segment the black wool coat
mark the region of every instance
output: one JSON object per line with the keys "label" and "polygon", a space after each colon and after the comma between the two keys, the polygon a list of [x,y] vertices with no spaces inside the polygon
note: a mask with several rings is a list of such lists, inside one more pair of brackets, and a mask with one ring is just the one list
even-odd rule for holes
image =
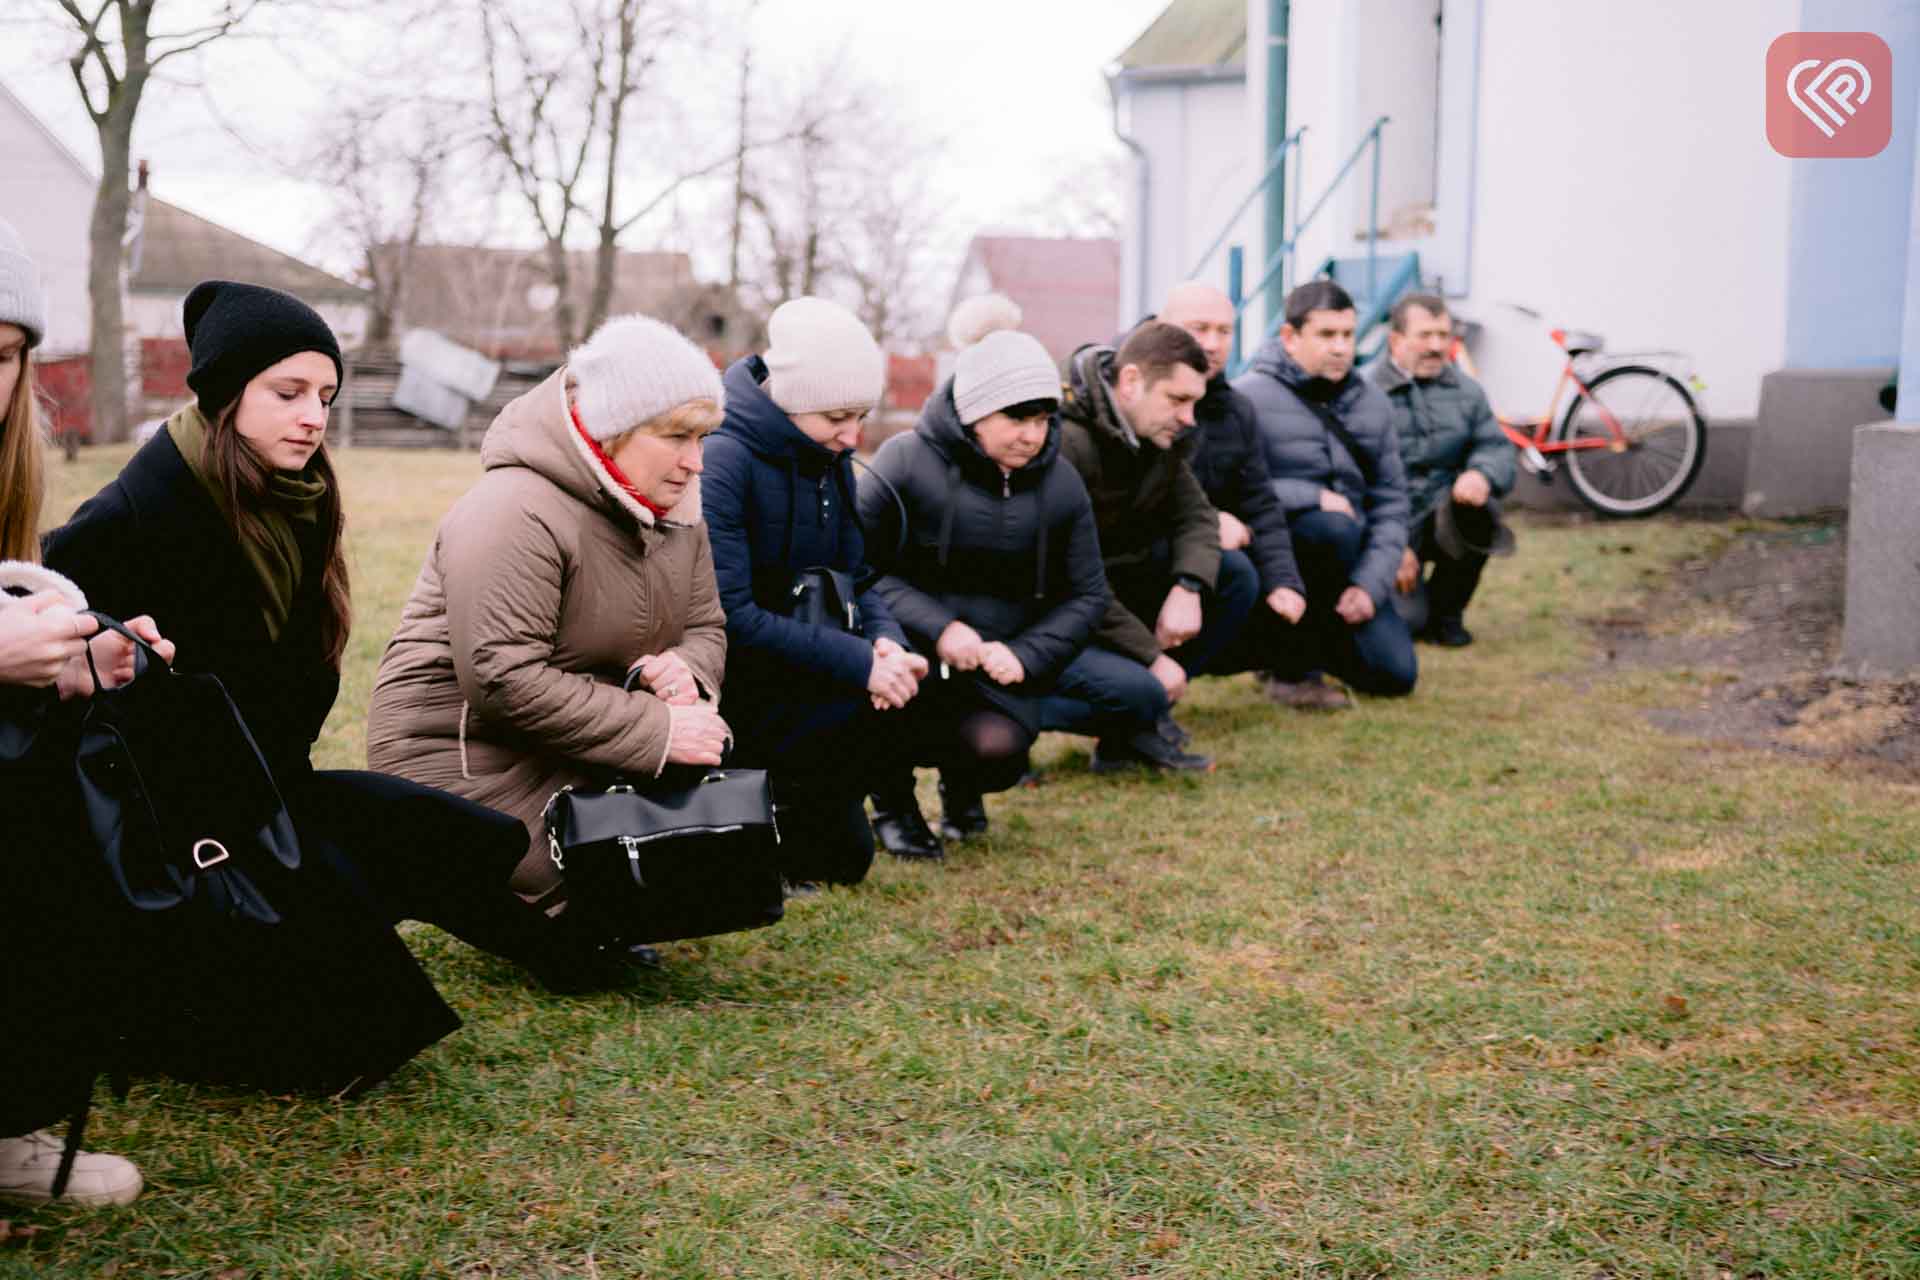
{"label": "black wool coat", "polygon": [[1060,427],[1054,422],[1039,454],[1009,475],[985,455],[957,417],[950,379],[929,399],[913,431],[894,436],[883,444],[858,488],[858,505],[871,561],[881,574],[876,587],[918,651],[933,660],[939,635],[954,621],[964,622],[987,640],[1005,643],[1025,668],[1026,679],[1013,687],[978,681],[984,699],[1032,727],[1038,720],[1023,703],[1048,689],[1053,679],[1088,644],[1108,605],[1108,588],[1090,500],[1077,471],[1059,458]]}
{"label": "black wool coat", "polygon": [[[402,878],[387,874],[400,842],[436,858],[483,859],[472,872],[501,887],[525,846],[521,825],[428,790],[373,774],[314,771],[308,756],[339,690],[339,676],[322,651],[318,623],[324,606],[317,567],[306,570],[279,641],[269,640],[262,613],[261,588],[230,526],[164,429],[137,452],[118,476],[44,539],[44,562],[78,582],[93,608],[121,619],[148,613],[177,648],[176,669],[215,674],[227,689],[278,783],[302,845],[301,901],[275,904],[283,924],[236,940],[236,971],[255,976],[212,1008],[195,1009],[185,1028],[161,1006],[141,1032],[153,1054],[150,1065],[173,1075],[274,1088],[337,1090],[375,1081],[460,1025],[390,925],[402,915],[425,916],[387,895]],[[368,832],[388,832],[387,848],[368,848]],[[316,548],[303,548],[309,567],[319,560]]]}
{"label": "black wool coat", "polygon": [[1250,530],[1253,542],[1245,549],[1258,571],[1263,596],[1283,586],[1305,595],[1305,586],[1296,562],[1285,511],[1272,489],[1255,408],[1245,395],[1233,389],[1222,376],[1209,380],[1205,394],[1195,405],[1194,448],[1188,461],[1213,507],[1237,516]]}

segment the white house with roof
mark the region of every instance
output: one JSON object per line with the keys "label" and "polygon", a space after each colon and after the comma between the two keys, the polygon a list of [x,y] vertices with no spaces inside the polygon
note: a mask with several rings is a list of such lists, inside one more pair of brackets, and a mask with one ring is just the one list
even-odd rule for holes
{"label": "white house with roof", "polygon": [[[1887,415],[1880,402],[1900,353],[1920,85],[1920,5],[1902,0],[1751,0],[1736,6],[1620,0],[1604,5],[1516,0],[1175,0],[1110,73],[1117,132],[1137,147],[1124,256],[1130,268],[1125,308],[1150,309],[1220,238],[1242,248],[1249,293],[1271,253],[1292,239],[1287,285],[1309,277],[1329,258],[1365,255],[1370,234],[1381,259],[1417,262],[1417,277],[1479,326],[1473,350],[1496,406],[1514,415],[1542,411],[1562,357],[1544,335],[1547,323],[1602,332],[1612,349],[1669,350],[1700,380],[1714,429],[1697,497],[1779,514],[1845,502],[1852,426]],[[1875,158],[1858,160],[1786,159],[1767,143],[1763,94],[1767,49],[1780,34],[1804,30],[1873,31],[1893,50],[1893,141]],[[1264,187],[1230,228],[1234,207],[1258,185],[1276,145],[1292,135],[1280,183]],[[1249,347],[1272,321],[1267,296],[1256,296],[1242,320]],[[1202,275],[1227,283],[1226,247],[1203,263]],[[1380,118],[1377,184],[1367,137]],[[1229,48],[1229,10],[1236,10],[1240,47]],[[1543,313],[1539,322],[1508,307],[1513,302]]]}
{"label": "white house with roof", "polygon": [[[188,291],[202,279],[227,278],[268,285],[295,294],[319,310],[346,348],[358,346],[367,332],[370,308],[367,290],[143,191],[136,195],[128,233],[125,316],[130,366],[142,359],[150,364],[129,379],[130,391],[146,393],[142,411],[157,412],[184,393],[184,337],[181,308]],[[37,359],[45,365],[42,381],[60,417],[86,420],[83,356],[92,345],[88,284],[89,226],[98,180],[95,170],[63,144],[4,84],[0,84],[0,170],[9,176],[0,193],[0,215],[15,225],[41,274],[49,315],[48,335]]]}

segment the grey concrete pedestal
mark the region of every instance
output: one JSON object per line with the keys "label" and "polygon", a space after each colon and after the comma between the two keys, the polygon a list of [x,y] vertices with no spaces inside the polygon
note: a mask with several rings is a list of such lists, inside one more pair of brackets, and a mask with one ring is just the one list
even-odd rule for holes
{"label": "grey concrete pedestal", "polygon": [[1881,422],[1856,427],[1853,436],[1850,509],[1842,663],[1857,674],[1882,677],[1920,671],[1920,424]]}
{"label": "grey concrete pedestal", "polygon": [[1772,518],[1795,517],[1849,504],[1849,456],[1857,426],[1881,421],[1887,412],[1878,396],[1894,372],[1889,368],[1839,369],[1785,369],[1763,377],[1759,411],[1750,449],[1742,510],[1752,516]]}

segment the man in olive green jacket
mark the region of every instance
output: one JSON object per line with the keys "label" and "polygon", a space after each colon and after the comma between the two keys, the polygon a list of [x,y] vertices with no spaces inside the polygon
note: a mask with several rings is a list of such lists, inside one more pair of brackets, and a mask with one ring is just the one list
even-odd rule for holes
{"label": "man in olive green jacket", "polygon": [[[1203,672],[1239,632],[1257,600],[1259,581],[1245,557],[1221,558],[1218,515],[1190,467],[1194,405],[1205,391],[1207,357],[1192,336],[1179,326],[1150,321],[1131,331],[1118,350],[1098,345],[1083,346],[1068,359],[1062,405],[1061,452],[1080,474],[1089,492],[1112,599],[1094,634],[1095,643],[1147,666],[1175,703],[1183,696],[1189,679]],[[1184,732],[1169,723],[1162,730],[1170,740],[1184,744]]]}
{"label": "man in olive green jacket", "polygon": [[1490,529],[1498,523],[1498,499],[1510,491],[1516,479],[1516,451],[1502,431],[1480,386],[1451,363],[1452,325],[1444,300],[1434,294],[1411,294],[1393,308],[1387,357],[1376,362],[1369,375],[1391,402],[1411,506],[1408,545],[1401,558],[1394,585],[1403,596],[1417,591],[1430,564],[1433,572],[1425,581],[1426,621],[1415,637],[1453,648],[1473,641],[1462,620],[1487,560],[1487,545],[1435,536],[1442,514],[1459,530]]}

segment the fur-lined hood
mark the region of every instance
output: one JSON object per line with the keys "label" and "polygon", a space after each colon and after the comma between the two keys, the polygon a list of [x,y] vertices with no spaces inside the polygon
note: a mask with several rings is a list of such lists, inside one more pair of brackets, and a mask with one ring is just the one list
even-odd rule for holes
{"label": "fur-lined hood", "polygon": [[0,609],[23,597],[50,591],[59,594],[67,605],[78,612],[89,608],[85,593],[68,577],[42,565],[20,560],[0,560]]}
{"label": "fur-lined hood", "polygon": [[486,470],[516,466],[534,471],[586,505],[622,513],[643,528],[695,526],[702,520],[700,480],[696,474],[681,499],[660,521],[613,480],[574,427],[566,398],[566,370],[563,366],[543,382],[506,405],[486,432],[479,455]]}

